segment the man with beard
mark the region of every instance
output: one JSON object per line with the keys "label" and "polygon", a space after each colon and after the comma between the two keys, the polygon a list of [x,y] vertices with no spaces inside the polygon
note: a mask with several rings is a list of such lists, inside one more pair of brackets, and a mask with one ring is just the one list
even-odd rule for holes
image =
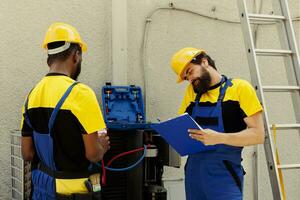
{"label": "man with beard", "polygon": [[178,83],[186,79],[189,83],[179,111],[180,115],[185,112],[189,113],[204,130],[189,130],[190,137],[206,145],[215,145],[213,150],[206,150],[189,156],[185,168],[185,187],[187,200],[241,200],[243,197],[243,178],[244,172],[241,163],[242,160],[241,155],[243,147],[251,145],[260,144],[264,142],[264,128],[262,116],[262,107],[253,88],[247,81],[239,79],[231,79],[219,73],[216,68],[215,63],[204,50],[188,47],[180,50],[173,55],[171,62],[172,68],[178,76]]}
{"label": "man with beard", "polygon": [[94,177],[94,181],[100,181],[99,168],[94,164],[102,159],[104,155],[109,148],[109,137],[104,133],[98,131],[106,128],[98,102],[93,90],[86,85],[76,81],[80,73],[82,58],[82,52],[86,51],[87,47],[74,27],[64,23],[54,23],[49,28],[44,39],[43,46],[47,50],[48,56],[47,62],[50,68],[49,72],[31,91],[28,95],[23,108],[23,116],[21,125],[22,135],[22,154],[25,161],[32,161],[32,182],[33,188],[32,195],[32,199],[44,200],[59,199],[99,199],[101,194],[99,190],[100,185],[92,191],[91,183],[88,178]]}

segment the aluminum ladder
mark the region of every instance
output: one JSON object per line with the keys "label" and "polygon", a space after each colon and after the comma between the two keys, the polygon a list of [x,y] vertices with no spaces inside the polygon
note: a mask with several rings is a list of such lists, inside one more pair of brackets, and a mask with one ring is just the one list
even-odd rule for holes
{"label": "aluminum ladder", "polygon": [[[252,83],[256,90],[259,99],[264,109],[265,137],[264,149],[265,151],[272,190],[274,200],[280,200],[285,199],[284,191],[280,185],[280,180],[279,175],[281,170],[293,169],[300,171],[300,164],[277,164],[276,157],[276,149],[273,136],[272,135],[272,126],[269,121],[265,100],[265,92],[286,92],[291,93],[292,97],[295,115],[297,123],[293,124],[275,124],[276,128],[281,130],[292,129],[300,131],[300,68],[299,55],[288,5],[287,0],[272,0],[273,7],[277,13],[282,13],[279,15],[272,15],[248,13],[246,2],[248,0],[237,0],[238,4],[239,12],[244,39],[250,71]],[[266,86],[262,84],[259,67],[257,59],[257,56],[283,56],[289,59],[291,65],[287,66],[287,73],[292,73],[296,80],[292,82],[288,81],[294,85],[284,86]],[[278,42],[287,49],[282,50],[276,49],[257,49],[254,43],[251,24],[260,23],[281,23],[282,34]]]}

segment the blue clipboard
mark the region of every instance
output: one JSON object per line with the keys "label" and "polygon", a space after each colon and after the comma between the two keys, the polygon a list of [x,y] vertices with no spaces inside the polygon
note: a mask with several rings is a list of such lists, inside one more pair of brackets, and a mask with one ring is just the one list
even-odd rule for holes
{"label": "blue clipboard", "polygon": [[156,124],[151,124],[151,128],[160,134],[181,156],[190,155],[204,151],[212,150],[217,149],[215,145],[210,146],[206,146],[202,143],[193,139],[189,136],[188,129],[202,129],[191,116],[187,113],[183,114],[178,117]]}

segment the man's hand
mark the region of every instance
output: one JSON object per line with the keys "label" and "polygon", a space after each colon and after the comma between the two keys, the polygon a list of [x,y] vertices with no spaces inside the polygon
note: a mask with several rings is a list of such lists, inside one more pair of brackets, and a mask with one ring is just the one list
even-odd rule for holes
{"label": "man's hand", "polygon": [[247,124],[247,128],[241,131],[234,133],[230,133],[222,134],[217,132],[210,129],[198,130],[192,129],[187,131],[190,133],[190,137],[201,142],[206,145],[224,144],[227,145],[238,147],[248,146],[257,144],[261,144],[264,143],[264,125],[262,113],[261,111],[258,112],[248,117],[244,118],[245,123]]}
{"label": "man's hand", "polygon": [[107,152],[110,148],[110,144],[109,137],[107,134],[107,132],[105,129],[97,132],[98,134],[98,138],[97,140],[101,147],[104,152],[103,153],[103,154]]}
{"label": "man's hand", "polygon": [[198,130],[194,129],[190,129],[187,131],[191,134],[188,135],[192,138],[201,142],[205,145],[210,145],[221,144],[222,142],[222,135],[224,134],[221,134],[213,130],[209,129]]}

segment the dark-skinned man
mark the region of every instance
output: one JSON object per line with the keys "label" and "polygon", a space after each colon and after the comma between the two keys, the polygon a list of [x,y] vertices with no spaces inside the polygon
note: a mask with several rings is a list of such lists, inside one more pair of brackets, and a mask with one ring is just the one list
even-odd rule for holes
{"label": "dark-skinned man", "polygon": [[243,178],[244,172],[241,163],[242,160],[241,155],[243,147],[251,145],[260,144],[264,142],[264,129],[262,115],[262,107],[253,88],[247,81],[240,79],[230,79],[218,72],[213,59],[203,50],[190,47],[179,50],[172,56],[171,65],[178,77],[177,83],[185,80],[190,83],[187,88],[179,112],[181,114],[185,112],[189,113],[204,130],[189,130],[190,137],[206,145],[217,145],[216,149],[204,151],[193,155],[189,155],[185,168],[185,187],[187,200],[241,200],[243,197]]}
{"label": "dark-skinned man", "polygon": [[95,168],[95,163],[101,160],[106,152],[110,148],[108,136],[102,130],[106,128],[98,102],[93,90],[86,85],[76,81],[81,71],[82,53],[88,49],[76,29],[70,25],[65,23],[55,23],[49,26],[44,39],[43,46],[47,51],[48,56],[47,61],[50,70],[48,74],[40,80],[28,95],[23,108],[23,116],[21,125],[22,135],[22,154],[25,161],[32,161],[32,182],[33,188],[32,199],[36,200],[69,199],[97,199],[101,195],[99,191],[88,192],[91,185],[88,178],[92,176],[99,179],[99,169]]}

